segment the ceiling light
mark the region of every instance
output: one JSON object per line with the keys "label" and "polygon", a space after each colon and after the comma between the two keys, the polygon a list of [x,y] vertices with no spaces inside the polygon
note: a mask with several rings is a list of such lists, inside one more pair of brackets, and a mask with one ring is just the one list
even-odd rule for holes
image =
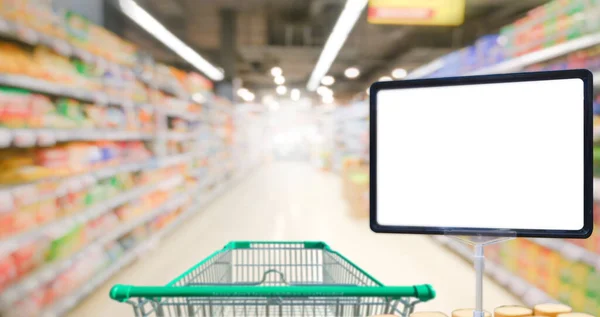
{"label": "ceiling light", "polygon": [[317,89],[317,93],[322,96],[331,95],[333,95],[333,91],[329,88],[325,86],[319,86]]}
{"label": "ceiling light", "polygon": [[378,81],[392,81],[392,78],[389,76],[384,76],[380,77]]}
{"label": "ceiling light", "polygon": [[392,74],[392,78],[393,77],[396,79],[403,79],[407,76],[407,72],[405,69],[401,68],[397,68],[393,70],[391,74]]}
{"label": "ceiling light", "polygon": [[275,84],[280,85],[284,84],[285,82],[285,78],[281,75],[277,76],[274,79]]}
{"label": "ceiling light", "polygon": [[321,79],[329,70],[336,57],[346,40],[348,36],[367,4],[368,0],[347,0],[345,5],[334,27],[325,44],[318,61],[314,68],[307,85],[308,90],[312,91],[316,90],[319,85]]}
{"label": "ceiling light", "polygon": [[321,79],[321,83],[322,85],[329,86],[336,82],[335,81],[334,77],[327,75],[329,76],[325,76]]}
{"label": "ceiling light", "polygon": [[169,31],[159,22],[136,3],[132,0],[119,0],[119,4],[121,9],[128,17],[169,48],[200,71],[207,75],[211,80],[219,81],[224,79],[224,72],[213,65],[188,46]]}
{"label": "ceiling light", "polygon": [[276,90],[277,94],[282,95],[286,94],[287,90],[286,86],[280,85],[281,86],[277,86]]}
{"label": "ceiling light", "polygon": [[299,101],[300,97],[300,90],[295,88],[296,89],[292,89],[290,94],[293,101]]}
{"label": "ceiling light", "polygon": [[255,100],[255,95],[253,93],[249,92],[242,98],[246,101],[249,102],[251,102]]}
{"label": "ceiling light", "polygon": [[322,96],[322,102],[326,104],[331,104],[335,101],[334,100],[333,96],[329,95],[324,95],[326,96]]}
{"label": "ceiling light", "polygon": [[241,88],[237,90],[237,95],[240,97],[242,97],[251,91],[247,90],[249,89],[244,88]]}
{"label": "ceiling light", "polygon": [[356,78],[360,75],[360,71],[358,68],[354,67],[350,67],[345,70],[344,75],[348,78],[352,79]]}
{"label": "ceiling light", "polygon": [[275,77],[283,75],[282,74],[282,69],[279,67],[273,67],[271,70],[271,75]]}

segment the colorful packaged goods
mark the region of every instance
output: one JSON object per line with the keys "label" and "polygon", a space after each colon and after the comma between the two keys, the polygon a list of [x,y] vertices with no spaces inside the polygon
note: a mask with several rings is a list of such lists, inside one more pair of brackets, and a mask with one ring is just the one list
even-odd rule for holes
{"label": "colorful packaged goods", "polygon": [[122,39],[101,27],[94,24],[84,17],[71,11],[66,11],[64,17],[64,21],[66,32],[71,43],[78,47],[95,55],[100,56],[109,61],[131,66],[135,60],[136,48],[132,44],[124,42]]}

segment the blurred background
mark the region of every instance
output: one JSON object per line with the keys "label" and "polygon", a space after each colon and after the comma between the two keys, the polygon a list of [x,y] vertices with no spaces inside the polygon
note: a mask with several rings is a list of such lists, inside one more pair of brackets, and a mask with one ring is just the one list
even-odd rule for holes
{"label": "blurred background", "polygon": [[[442,237],[373,234],[368,228],[368,87],[375,81],[578,68],[600,71],[600,0],[247,0],[0,0],[0,317],[47,316],[134,316],[130,306],[110,301],[107,290],[115,283],[163,285],[231,240],[323,240],[387,284],[405,285],[431,283],[438,290],[438,298],[417,308],[446,312],[474,306],[474,276],[468,248]],[[561,302],[593,316],[600,316],[600,214],[597,210],[595,235],[586,240],[518,239],[486,248],[488,262],[484,301],[486,310],[505,304],[533,305],[546,302]]]}

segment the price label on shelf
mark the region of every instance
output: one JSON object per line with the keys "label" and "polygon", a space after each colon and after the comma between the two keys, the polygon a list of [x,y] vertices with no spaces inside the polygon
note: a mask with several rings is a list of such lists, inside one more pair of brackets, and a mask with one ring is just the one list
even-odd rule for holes
{"label": "price label on shelf", "polygon": [[132,108],[134,107],[134,103],[130,100],[125,100],[121,102],[121,105],[125,108]]}
{"label": "price label on shelf", "polygon": [[119,65],[115,63],[111,62],[107,64],[110,72],[114,74],[115,76],[120,77],[121,75],[121,69]]}
{"label": "price label on shelf", "polygon": [[15,130],[14,135],[14,142],[15,146],[24,148],[27,147],[31,147],[35,145],[36,141],[36,136],[34,132],[30,130]]}
{"label": "price label on shelf", "polygon": [[0,128],[0,148],[2,148],[10,146],[11,142],[13,137],[11,131],[8,129],[6,129]]}
{"label": "price label on shelf", "polygon": [[93,55],[90,53],[84,50],[79,48],[75,48],[74,51],[74,55],[76,56],[83,61],[87,63],[92,63],[94,60]]}
{"label": "price label on shelf", "polygon": [[27,293],[39,287],[40,286],[40,282],[38,279],[30,278],[23,284],[23,292]]}
{"label": "price label on shelf", "polygon": [[15,202],[14,204],[13,196],[9,190],[4,190],[0,189],[0,213],[13,211],[15,207]]}
{"label": "price label on shelf", "polygon": [[36,44],[39,42],[40,38],[38,34],[38,33],[31,29],[23,26],[18,26],[17,29],[17,34],[20,39],[30,44]]}
{"label": "price label on shelf", "polygon": [[62,142],[70,140],[70,134],[71,132],[64,130],[56,130],[55,133],[56,141],[58,142]]}
{"label": "price label on shelf", "polygon": [[12,192],[13,198],[15,199],[15,203],[19,206],[28,205],[33,203],[39,198],[37,189],[36,185],[32,184],[27,185],[19,186],[13,189]]}
{"label": "price label on shelf", "polygon": [[69,183],[68,187],[70,192],[75,193],[80,192],[84,187],[84,185],[81,179],[79,178],[74,178],[70,180]]}
{"label": "price label on shelf", "polygon": [[109,99],[107,95],[105,93],[101,92],[95,92],[94,95],[94,102],[97,104],[101,105],[105,105],[109,103]]}
{"label": "price label on shelf", "polygon": [[100,170],[96,173],[96,177],[99,179],[107,178],[116,174],[117,170],[117,169],[113,167],[111,168],[107,168]]}
{"label": "price label on shelf", "polygon": [[509,287],[517,296],[522,297],[525,293],[529,287],[528,286],[525,282],[520,279],[513,276],[509,284]]}
{"label": "price label on shelf", "polygon": [[79,139],[86,140],[90,140],[94,139],[95,135],[95,133],[93,130],[89,130],[85,129],[87,130],[80,130],[77,132],[77,136]]}
{"label": "price label on shelf", "polygon": [[37,141],[40,146],[51,146],[56,144],[57,139],[55,134],[54,131],[50,130],[41,130],[43,131],[39,131]]}
{"label": "price label on shelf", "polygon": [[73,51],[72,51],[71,47],[66,41],[54,38],[50,40],[51,46],[56,52],[64,56],[68,56],[72,55]]}
{"label": "price label on shelf", "polygon": [[563,245],[561,246],[559,250],[566,258],[576,261],[578,261],[582,259],[585,253],[584,249],[576,245],[569,242],[560,241]]}
{"label": "price label on shelf", "polygon": [[55,278],[56,274],[55,270],[51,269],[53,268],[49,268],[42,271],[39,276],[42,281],[46,282],[51,280]]}
{"label": "price label on shelf", "polygon": [[6,20],[2,19],[0,19],[0,32],[4,34],[9,34],[11,33],[11,29],[9,24]]}
{"label": "price label on shelf", "polygon": [[531,290],[527,291],[524,297],[524,302],[529,305],[533,306],[537,304],[546,302],[548,299],[546,295],[540,291],[535,289],[529,289]]}
{"label": "price label on shelf", "polygon": [[107,68],[108,66],[108,64],[106,60],[100,57],[99,56],[96,60],[96,66],[101,69],[103,70]]}
{"label": "price label on shelf", "polygon": [[67,182],[64,181],[55,189],[56,197],[62,197],[68,194],[68,186]]}
{"label": "price label on shelf", "polygon": [[97,181],[94,176],[90,174],[91,175],[86,175],[82,177],[82,181],[85,187],[88,187],[92,185],[96,184]]}

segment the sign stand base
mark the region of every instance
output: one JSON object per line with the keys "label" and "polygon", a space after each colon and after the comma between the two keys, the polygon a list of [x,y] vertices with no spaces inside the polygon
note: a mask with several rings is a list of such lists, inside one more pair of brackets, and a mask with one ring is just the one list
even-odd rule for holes
{"label": "sign stand base", "polygon": [[474,247],[474,265],[476,276],[476,302],[473,317],[484,317],[483,300],[483,278],[485,267],[485,262],[484,247],[488,245],[504,242],[514,239],[516,235],[514,232],[502,232],[502,235],[486,236],[458,236],[449,234],[448,237],[460,242]]}

